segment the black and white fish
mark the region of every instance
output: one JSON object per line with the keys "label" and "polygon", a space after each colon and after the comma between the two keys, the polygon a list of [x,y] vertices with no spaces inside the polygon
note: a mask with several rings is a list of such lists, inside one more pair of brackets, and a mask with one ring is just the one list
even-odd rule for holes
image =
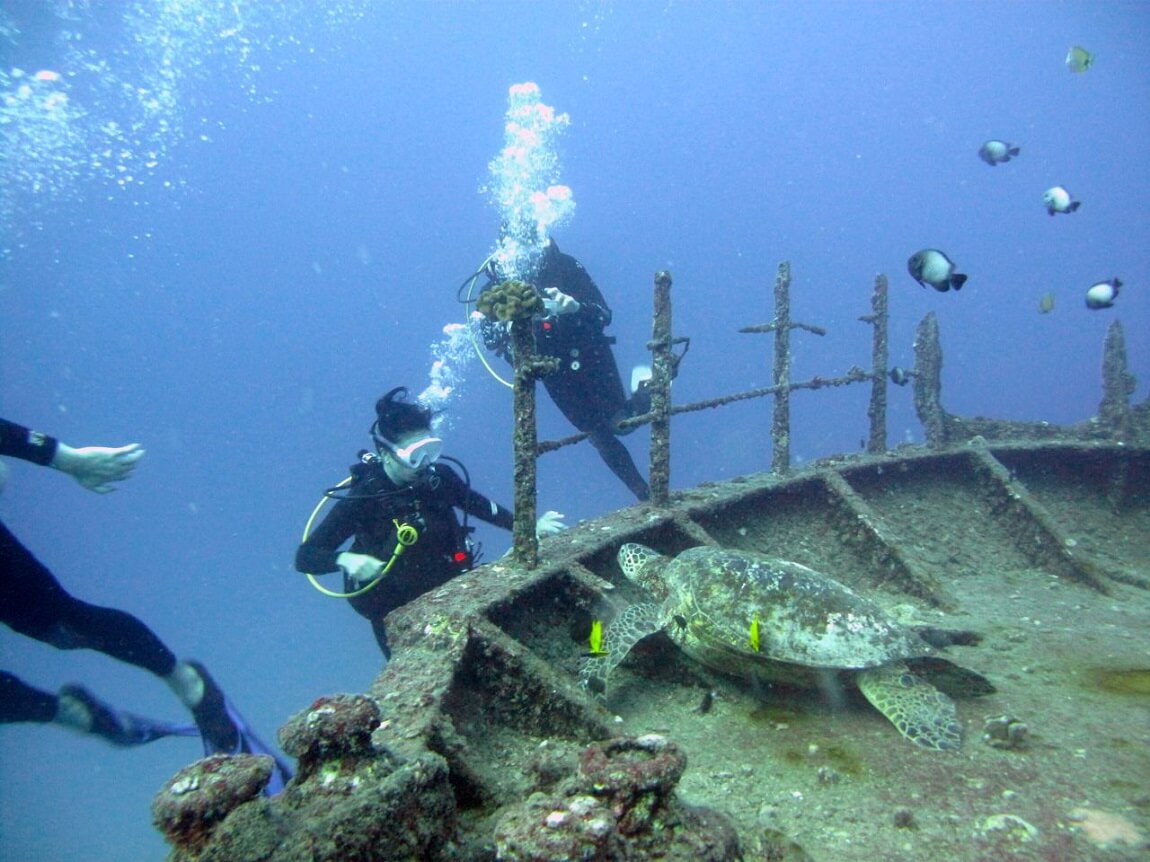
{"label": "black and white fish", "polygon": [[1063,187],[1055,186],[1045,191],[1043,195],[1043,203],[1051,217],[1060,212],[1066,214],[1075,212],[1082,203],[1076,199]]}
{"label": "black and white fish", "polygon": [[1096,310],[1112,307],[1119,293],[1122,283],[1116,276],[1109,281],[1096,283],[1087,290],[1085,300],[1086,305],[1089,309]]}
{"label": "black and white fish", "polygon": [[1020,148],[1010,143],[992,139],[984,142],[979,149],[978,154],[981,159],[992,167],[1000,163],[1005,163],[1010,161],[1012,157],[1019,155]]}
{"label": "black and white fish", "polygon": [[909,258],[907,265],[909,274],[923,287],[928,285],[941,292],[945,292],[951,289],[959,290],[967,280],[967,275],[956,272],[956,266],[945,253],[937,249],[924,249],[917,252]]}

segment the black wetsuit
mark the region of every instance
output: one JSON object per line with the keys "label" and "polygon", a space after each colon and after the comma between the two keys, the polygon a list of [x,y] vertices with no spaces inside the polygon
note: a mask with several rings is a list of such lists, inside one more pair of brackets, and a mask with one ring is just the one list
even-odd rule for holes
{"label": "black wetsuit", "polygon": [[[612,320],[612,313],[597,285],[577,259],[560,251],[554,241],[549,240],[533,283],[542,291],[553,286],[581,303],[578,312],[537,319],[535,326],[536,349],[542,355],[557,358],[560,364],[557,371],[543,377],[543,383],[555,404],[575,427],[586,433],[608,467],[641,501],[649,498],[649,487],[617,433],[616,426],[619,421],[648,411],[649,395],[644,391],[629,401],[612,350],[614,339],[603,332]],[[493,337],[488,337],[488,346],[506,355],[508,348],[507,341],[499,339],[498,330],[492,329]]]}
{"label": "black wetsuit", "polygon": [[[512,512],[469,488],[456,471],[441,462],[433,465],[410,486],[397,486],[386,474],[379,459],[364,452],[359,463],[351,468],[353,479],[345,494],[297,550],[295,565],[299,571],[317,574],[338,571],[337,558],[346,540],[353,539],[349,552],[374,556],[386,564],[391,560],[398,544],[395,521],[413,525],[419,533],[416,543],[404,549],[377,585],[365,593],[348,600],[355,610],[371,622],[377,642],[386,659],[391,657],[383,618],[390,612],[468,570],[473,563],[465,529],[455,513],[455,509],[510,531],[514,522]],[[343,592],[353,592],[357,585],[345,576]]]}
{"label": "black wetsuit", "polygon": [[[177,658],[142,621],[123,611],[89,604],[70,595],[50,571],[27,550],[4,524],[0,521],[0,620],[15,631],[60,649],[93,649],[162,677],[168,676],[176,666]],[[23,721],[48,722],[55,717],[57,705],[57,696],[35,689],[8,672],[0,671],[0,723]],[[0,455],[12,456],[41,465],[50,465],[59,445],[56,439],[0,418]]]}

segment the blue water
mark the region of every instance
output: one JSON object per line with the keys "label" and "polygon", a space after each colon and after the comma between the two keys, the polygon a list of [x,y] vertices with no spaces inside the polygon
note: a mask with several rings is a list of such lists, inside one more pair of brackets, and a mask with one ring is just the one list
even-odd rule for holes
{"label": "blue water", "polygon": [[[136,612],[182,655],[202,659],[265,736],[322,693],[365,690],[379,665],[368,626],[342,603],[316,594],[290,564],[305,520],[324,488],[338,481],[367,437],[375,398],[396,384],[422,390],[443,325],[463,318],[454,290],[493,250],[501,215],[481,189],[501,145],[509,86],[531,80],[571,123],[559,139],[560,181],[572,187],[576,211],[554,238],[583,261],[613,304],[621,368],[644,361],[654,271],[673,270],[676,331],[693,339],[673,396],[680,403],[770,383],[771,340],[736,329],[769,320],[777,262],[793,263],[793,318],[828,329],[828,335],[793,334],[796,378],[870,365],[869,296],[876,272],[889,275],[893,364],[913,365],[913,329],[928,311],[938,314],[945,352],[943,403],[954,412],[1074,423],[1097,412],[1102,338],[1111,321],[1122,321],[1141,400],[1150,374],[1147,207],[1150,184],[1150,7],[1145,3],[322,3],[4,3],[0,26],[3,77],[0,389],[3,415],[80,445],[140,442],[149,450],[134,479],[108,498],[85,493],[65,477],[15,462],[0,516],[77,596]],[[171,740],[125,752],[47,726],[0,727],[0,859],[159,859],[166,851],[147,814],[151,795],[198,752],[195,740]],[[673,487],[769,468],[769,403],[760,401],[676,419]],[[49,690],[76,679],[126,709],[181,720],[181,708],[159,681],[97,655],[64,653],[0,632],[0,665]],[[510,502],[510,395],[473,363],[446,416],[448,451],[466,461],[478,490]],[[540,505],[581,520],[632,502],[587,444],[548,456],[540,467]],[[801,460],[857,450],[866,432],[865,387],[794,396],[792,452]],[[906,258],[928,245],[945,250],[970,280],[959,294],[922,289],[906,274]],[[907,389],[892,390],[891,443],[921,439]],[[1087,311],[1084,290],[1116,275],[1127,284],[1113,310]],[[1022,147],[1015,161],[991,169],[976,157],[985,138],[1002,138]],[[1047,217],[1041,194],[1061,184],[1084,202],[1075,214]],[[1062,61],[1073,43],[1097,55],[1090,71],[1072,75]],[[548,401],[540,436],[565,436],[571,429]],[[481,529],[489,558],[507,548],[507,534]],[[1049,315],[1037,309],[1048,290],[1057,300]],[[642,433],[626,441],[643,464]]]}

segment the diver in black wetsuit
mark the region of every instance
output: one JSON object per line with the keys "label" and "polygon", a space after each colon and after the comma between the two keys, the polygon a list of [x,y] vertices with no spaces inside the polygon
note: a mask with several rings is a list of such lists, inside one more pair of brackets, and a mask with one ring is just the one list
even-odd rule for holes
{"label": "diver in black wetsuit", "polygon": [[[576,428],[587,433],[605,463],[640,501],[649,498],[649,487],[621,440],[616,426],[623,420],[650,411],[650,395],[645,381],[637,383],[634,393],[628,399],[613,352],[614,339],[603,332],[612,320],[612,312],[591,276],[576,258],[561,252],[553,239],[545,241],[539,262],[530,277],[522,273],[517,276],[529,281],[542,291],[547,314],[535,322],[536,349],[541,355],[559,359],[559,370],[542,378],[544,386],[559,409]],[[487,347],[508,358],[510,347],[506,326],[492,323],[483,328]],[[491,282],[502,280],[499,273],[492,273]]]}
{"label": "diver in black wetsuit", "polygon": [[[388,613],[470,569],[475,561],[469,537],[468,515],[509,530],[513,527],[513,513],[477,492],[452,467],[440,462],[443,441],[431,433],[432,410],[406,400],[408,389],[397,386],[376,403],[377,418],[371,429],[377,452],[361,450],[358,462],[351,467],[351,481],[345,493],[327,492],[338,501],[331,511],[298,547],[295,562],[298,571],[308,573],[344,572],[344,594],[357,612],[371,622],[375,637],[386,662],[391,652],[383,619]],[[552,533],[563,527],[558,513],[546,512],[537,523],[538,534]],[[339,550],[350,538],[352,542],[347,551]],[[454,510],[463,511],[462,524]]]}
{"label": "diver in black wetsuit", "polygon": [[[79,685],[67,685],[57,695],[34,688],[11,673],[0,671],[0,723],[23,722],[54,723],[99,736],[117,746],[140,745],[169,735],[202,735],[206,753],[267,750],[249,731],[205,668],[197,662],[179,661],[169,648],[139,619],[123,611],[89,604],[69,594],[53,574],[0,522],[0,620],[15,631],[60,649],[93,649],[147,671],[164,680],[194,716],[196,727],[170,725],[114,709]],[[145,451],[136,444],[118,448],[91,447],[75,449],[45,434],[0,418],[0,453],[69,473],[87,489],[103,494],[114,490],[113,483],[127,479]],[[291,773],[279,763],[279,775],[272,781],[280,787]]]}

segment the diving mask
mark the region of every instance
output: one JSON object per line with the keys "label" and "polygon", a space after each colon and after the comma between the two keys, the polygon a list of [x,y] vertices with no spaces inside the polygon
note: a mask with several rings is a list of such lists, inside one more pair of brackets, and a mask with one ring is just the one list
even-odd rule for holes
{"label": "diving mask", "polygon": [[419,438],[402,447],[397,444],[382,438],[378,441],[402,465],[412,470],[418,471],[424,469],[434,463],[440,458],[443,448],[443,442],[441,438],[430,436]]}

